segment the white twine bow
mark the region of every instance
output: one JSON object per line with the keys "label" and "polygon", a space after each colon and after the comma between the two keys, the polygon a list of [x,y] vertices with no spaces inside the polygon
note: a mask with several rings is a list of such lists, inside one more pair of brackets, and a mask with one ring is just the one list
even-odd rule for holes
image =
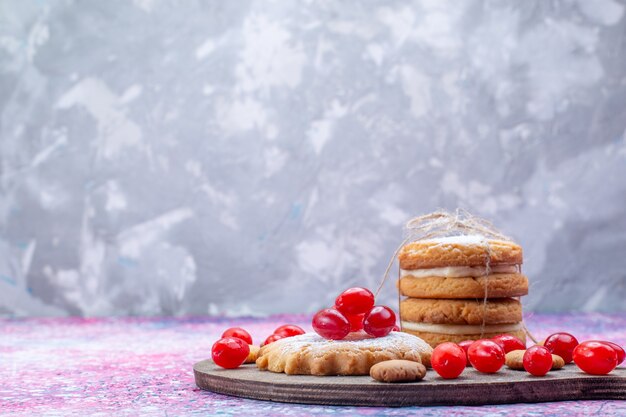
{"label": "white twine bow", "polygon": [[409,233],[409,238],[420,239],[434,237],[449,236],[459,234],[477,234],[486,238],[496,239],[510,241],[511,239],[497,230],[493,224],[484,219],[473,216],[465,210],[457,209],[454,214],[442,210],[425,215],[416,217],[408,221],[405,226],[405,230]]}

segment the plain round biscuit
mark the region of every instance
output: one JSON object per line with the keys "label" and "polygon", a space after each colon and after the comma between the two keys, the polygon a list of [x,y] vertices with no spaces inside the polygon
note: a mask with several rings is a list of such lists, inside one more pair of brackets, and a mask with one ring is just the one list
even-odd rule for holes
{"label": "plain round biscuit", "polygon": [[398,256],[401,269],[408,270],[458,266],[484,266],[489,261],[491,265],[504,264],[522,264],[523,260],[522,247],[512,242],[489,240],[489,252],[485,246],[455,242],[444,242],[424,241],[412,242],[402,247]]}
{"label": "plain round biscuit", "polygon": [[372,366],[370,370],[370,376],[376,381],[389,383],[396,382],[411,382],[423,379],[426,373],[426,368],[422,363],[405,360],[391,360],[380,362]]}
{"label": "plain round biscuit", "polygon": [[[523,358],[526,350],[513,350],[506,354],[505,359],[505,363],[510,369],[517,370],[525,370],[523,362]],[[552,365],[551,370],[557,370],[563,368],[564,364],[564,360],[558,355],[552,354]]]}
{"label": "plain round biscuit", "polygon": [[565,364],[564,360],[561,356],[553,354],[552,353],[553,364],[551,370],[557,370],[563,368]]}
{"label": "plain round biscuit", "polygon": [[[421,338],[433,347],[433,348],[442,343],[447,342],[459,343],[466,340],[489,339],[504,333],[486,333],[482,335],[472,334],[468,335],[448,334],[443,334],[427,332],[420,332],[403,329],[402,331],[419,337]],[[526,343],[526,335],[523,329],[512,332],[505,332],[505,334],[509,334],[518,337],[524,343]]]}
{"label": "plain round biscuit", "polygon": [[260,349],[260,347],[256,345],[249,345],[250,350],[248,356],[244,362],[245,363],[247,364],[251,363],[255,363],[259,353]]}
{"label": "plain round biscuit", "polygon": [[435,277],[417,278],[409,276],[404,277],[399,280],[398,285],[401,295],[418,298],[440,298],[444,299],[477,298],[481,298],[485,297],[485,288],[487,293],[487,297],[493,298],[516,297],[528,294],[528,280],[524,274],[493,274],[482,277],[453,278]]}
{"label": "plain round biscuit", "polygon": [[508,368],[515,370],[524,370],[523,359],[524,353],[525,355],[526,350],[515,350],[508,352],[505,356],[505,363]]}
{"label": "plain round biscuit", "polygon": [[485,305],[482,300],[474,299],[458,299],[454,300],[448,299],[428,299],[408,298],[400,302],[400,316],[402,320],[419,323],[450,324],[472,325],[517,323],[522,321],[522,307],[519,301],[513,298],[489,299]]}

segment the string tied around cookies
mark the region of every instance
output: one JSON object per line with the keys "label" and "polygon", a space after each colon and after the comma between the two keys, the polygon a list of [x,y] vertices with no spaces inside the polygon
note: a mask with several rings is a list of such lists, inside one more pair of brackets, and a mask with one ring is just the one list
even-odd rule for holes
{"label": "string tied around cookies", "polygon": [[441,210],[425,215],[416,217],[408,221],[405,226],[405,231],[409,233],[404,244],[410,240],[419,240],[437,237],[441,237],[452,236],[458,234],[477,234],[486,238],[497,239],[507,241],[512,241],[512,239],[502,233],[490,222],[486,220],[472,215],[464,209],[457,209],[454,214]]}

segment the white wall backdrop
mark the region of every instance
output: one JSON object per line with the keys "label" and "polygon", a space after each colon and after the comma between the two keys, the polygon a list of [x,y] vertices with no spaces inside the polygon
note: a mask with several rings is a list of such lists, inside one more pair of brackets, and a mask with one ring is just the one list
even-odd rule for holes
{"label": "white wall backdrop", "polygon": [[[350,285],[376,286],[402,234],[402,224],[412,216],[442,208],[462,207],[493,222],[525,247],[525,271],[531,279],[531,294],[524,299],[526,311],[625,311],[626,291],[626,3],[614,0],[442,1],[170,1],[166,0],[72,1],[1,0],[0,9],[0,315],[251,314],[312,311],[331,304],[337,292]],[[381,301],[394,304],[394,285],[389,281]]]}

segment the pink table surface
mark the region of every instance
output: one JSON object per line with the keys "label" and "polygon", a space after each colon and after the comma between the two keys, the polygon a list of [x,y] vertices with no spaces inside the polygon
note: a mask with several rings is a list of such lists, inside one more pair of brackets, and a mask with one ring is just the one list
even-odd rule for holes
{"label": "pink table surface", "polygon": [[[474,407],[426,407],[390,408],[338,407],[276,403],[229,397],[199,390],[194,383],[192,367],[195,362],[209,358],[211,345],[227,327],[238,325],[247,328],[258,343],[280,324],[293,323],[310,330],[309,317],[284,315],[265,318],[122,318],[100,319],[65,318],[43,319],[0,319],[0,415],[22,416],[147,415],[169,416],[208,415],[264,416],[287,415],[341,416],[354,414],[384,416],[422,415],[427,416],[542,416],[626,416],[626,401],[575,401],[535,404],[520,404]],[[526,315],[526,324],[536,336],[543,337],[555,331],[570,331],[582,340],[602,338],[626,345],[626,314],[603,315],[599,314],[538,315]]]}

